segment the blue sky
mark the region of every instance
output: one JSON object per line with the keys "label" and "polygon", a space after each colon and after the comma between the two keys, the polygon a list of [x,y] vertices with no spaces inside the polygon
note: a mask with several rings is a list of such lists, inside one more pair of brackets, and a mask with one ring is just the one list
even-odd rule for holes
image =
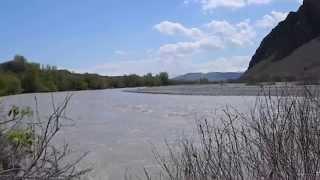
{"label": "blue sky", "polygon": [[244,71],[247,67],[250,59],[264,36],[280,21],[284,19],[289,11],[296,11],[301,4],[300,0],[134,0],[24,0],[0,0],[0,25],[1,29],[0,38],[0,62],[10,60],[16,54],[22,54],[30,60],[44,64],[49,64],[79,72],[92,72],[107,75],[118,75],[134,73],[139,74],[144,74],[148,72],[157,73],[161,71],[167,71],[173,76],[189,72],[234,71]]}

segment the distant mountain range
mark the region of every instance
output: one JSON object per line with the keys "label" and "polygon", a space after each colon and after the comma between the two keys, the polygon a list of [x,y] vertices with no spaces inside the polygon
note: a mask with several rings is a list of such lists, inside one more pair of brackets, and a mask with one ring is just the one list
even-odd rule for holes
{"label": "distant mountain range", "polygon": [[212,72],[208,73],[190,73],[173,78],[173,80],[186,81],[198,81],[201,79],[208,79],[208,81],[219,81],[232,80],[239,79],[243,73],[239,72]]}
{"label": "distant mountain range", "polygon": [[299,80],[320,79],[320,0],[305,0],[297,12],[290,12],[286,19],[278,24],[263,40],[260,46],[252,58],[248,69],[241,78],[243,80],[256,80],[261,81],[273,79],[278,80],[282,79],[283,80]]}

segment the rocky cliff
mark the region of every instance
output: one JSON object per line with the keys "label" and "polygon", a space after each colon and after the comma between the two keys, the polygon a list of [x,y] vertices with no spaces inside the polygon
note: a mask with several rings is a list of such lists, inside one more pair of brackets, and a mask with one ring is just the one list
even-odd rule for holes
{"label": "rocky cliff", "polygon": [[[320,0],[305,0],[297,12],[290,12],[287,18],[283,21],[278,24],[263,40],[260,46],[256,51],[252,58],[247,71],[242,78],[247,79],[257,78],[261,76],[291,76],[299,77],[291,72],[289,72],[286,68],[278,70],[282,72],[266,72],[265,70],[263,75],[260,71],[266,69],[273,69],[271,68],[279,63],[276,63],[285,59],[290,63],[290,59],[286,59],[300,48],[320,36]],[[297,67],[305,70],[303,65],[306,60],[302,58],[300,63],[301,67]],[[300,55],[304,52],[299,52]],[[319,58],[315,56],[314,58]]]}

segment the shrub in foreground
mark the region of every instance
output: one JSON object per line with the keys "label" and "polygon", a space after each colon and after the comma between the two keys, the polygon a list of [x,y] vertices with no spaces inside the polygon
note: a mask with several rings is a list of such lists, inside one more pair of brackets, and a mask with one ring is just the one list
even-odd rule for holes
{"label": "shrub in foreground", "polygon": [[61,120],[64,119],[64,113],[67,107],[70,97],[67,97],[63,103],[57,106],[53,104],[53,113],[45,120],[41,118],[37,110],[35,114],[28,108],[23,109],[23,108],[14,107],[6,114],[2,114],[0,120],[0,179],[13,179],[18,180],[26,179],[49,180],[68,180],[79,179],[90,170],[88,169],[80,170],[76,167],[85,154],[71,162],[69,157],[71,150],[67,144],[56,146],[52,141],[61,129],[62,128],[62,124]]}
{"label": "shrub in foreground", "polygon": [[278,180],[287,179],[298,180],[303,179],[314,180],[319,179],[320,165],[320,105],[318,97],[311,93],[306,89],[304,96],[300,97],[296,96],[286,96],[272,97],[267,95],[257,99],[256,104],[249,114],[243,114],[233,109],[226,109],[224,118],[218,118],[211,121],[205,120],[197,122],[198,135],[196,139],[187,139],[181,140],[179,144],[174,146],[168,144],[168,152],[165,156],[159,153],[155,153],[156,160],[161,168],[160,176],[155,177],[146,170],[146,179],[194,180],[248,180],[259,179]]}

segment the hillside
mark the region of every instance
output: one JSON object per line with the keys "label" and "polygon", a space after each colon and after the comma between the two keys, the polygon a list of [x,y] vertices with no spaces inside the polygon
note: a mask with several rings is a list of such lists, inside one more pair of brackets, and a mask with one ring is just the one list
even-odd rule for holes
{"label": "hillside", "polygon": [[185,81],[198,81],[202,79],[206,79],[211,82],[216,81],[220,81],[233,80],[237,79],[241,77],[242,73],[238,72],[212,72],[208,73],[190,73],[176,77],[172,80]]}
{"label": "hillside", "polygon": [[319,60],[320,54],[320,37],[319,37],[303,45],[293,52],[288,56],[278,61],[273,62],[269,59],[263,61],[247,71],[245,76],[256,77],[260,80],[267,80],[271,78],[274,80],[285,80],[289,81],[296,80],[315,80],[320,79],[320,58]]}
{"label": "hillside", "polygon": [[278,80],[291,80],[314,79],[320,78],[320,71],[317,71],[320,61],[319,56],[320,22],[320,1],[316,0],[304,0],[303,4],[297,12],[290,12],[288,16],[284,21],[279,23],[263,40],[260,46],[256,51],[251,60],[248,69],[242,77],[243,80],[248,80],[253,79],[262,81],[271,79]]}

